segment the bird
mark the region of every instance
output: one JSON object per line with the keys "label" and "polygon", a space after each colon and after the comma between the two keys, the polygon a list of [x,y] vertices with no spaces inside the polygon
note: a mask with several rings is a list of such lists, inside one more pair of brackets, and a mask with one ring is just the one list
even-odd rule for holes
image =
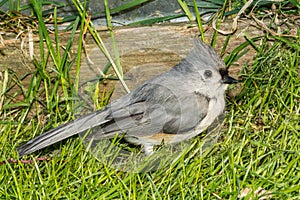
{"label": "bird", "polygon": [[88,131],[87,139],[97,141],[103,139],[113,138],[120,133],[128,143],[143,146],[143,152],[147,155],[152,155],[154,145],[178,143],[193,138],[206,130],[225,109],[225,92],[229,84],[237,83],[238,81],[230,76],[225,64],[216,52],[212,47],[204,43],[199,39],[192,39],[193,46],[188,55],[184,58],[176,65],[168,71],[158,75],[139,86],[134,90],[118,99],[111,102],[103,110],[98,110],[82,116],[74,120],[50,130],[32,139],[18,148],[18,153],[20,157],[29,154],[75,135],[84,133]]}

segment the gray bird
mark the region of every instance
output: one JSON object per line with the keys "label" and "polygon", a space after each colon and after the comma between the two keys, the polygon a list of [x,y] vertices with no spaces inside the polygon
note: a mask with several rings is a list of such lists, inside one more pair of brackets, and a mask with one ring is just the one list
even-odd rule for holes
{"label": "gray bird", "polygon": [[237,82],[234,78],[230,77],[224,63],[213,49],[196,38],[194,41],[194,46],[188,56],[170,70],[157,76],[143,84],[128,94],[108,104],[103,110],[99,110],[83,116],[65,124],[48,131],[24,144],[18,148],[19,157],[36,151],[58,142],[75,135],[91,130],[86,139],[97,141],[106,138],[113,138],[118,134],[123,134],[124,139],[131,143],[143,146],[145,154],[152,154],[154,145],[167,144],[180,142],[196,136],[205,130],[223,111],[225,107],[225,91],[228,85]]}

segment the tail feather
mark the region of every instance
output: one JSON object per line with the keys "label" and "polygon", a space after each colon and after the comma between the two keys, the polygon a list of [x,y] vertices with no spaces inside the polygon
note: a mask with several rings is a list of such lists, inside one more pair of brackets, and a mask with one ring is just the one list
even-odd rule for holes
{"label": "tail feather", "polygon": [[63,125],[57,127],[44,133],[41,135],[29,141],[18,148],[18,153],[20,157],[44,148],[58,142],[68,138],[75,135],[83,132],[107,122],[108,120],[105,119],[106,115],[106,112],[98,111],[97,111],[81,117],[75,120]]}

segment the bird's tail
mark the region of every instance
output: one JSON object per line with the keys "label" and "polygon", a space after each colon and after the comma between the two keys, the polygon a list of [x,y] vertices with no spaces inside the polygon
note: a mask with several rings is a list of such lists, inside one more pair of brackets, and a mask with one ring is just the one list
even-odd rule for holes
{"label": "bird's tail", "polygon": [[50,130],[35,138],[29,141],[18,148],[18,153],[20,157],[24,156],[25,155],[36,151],[46,147],[63,140],[70,137],[88,130],[94,127],[102,124],[106,122],[105,117],[105,112],[97,111],[81,117],[77,119],[66,124],[62,125]]}

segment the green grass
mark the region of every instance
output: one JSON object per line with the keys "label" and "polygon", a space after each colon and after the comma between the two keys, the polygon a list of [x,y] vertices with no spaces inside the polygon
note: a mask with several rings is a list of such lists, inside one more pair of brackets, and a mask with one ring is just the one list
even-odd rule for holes
{"label": "green grass", "polygon": [[[300,147],[299,138],[300,86],[299,63],[300,52],[299,29],[297,38],[274,37],[267,35],[261,39],[261,45],[256,47],[257,52],[254,56],[252,66],[245,65],[240,73],[242,90],[233,98],[227,99],[227,104],[224,129],[218,142],[201,155],[192,156],[192,152],[200,148],[200,143],[196,143],[190,153],[184,154],[173,163],[165,168],[146,173],[133,173],[118,171],[100,162],[87,151],[79,138],[73,138],[25,157],[28,160],[33,160],[32,164],[13,162],[10,158],[18,158],[16,148],[22,143],[47,130],[73,118],[72,97],[76,83],[70,76],[68,69],[75,63],[80,63],[80,52],[73,58],[67,57],[71,45],[79,45],[72,43],[74,37],[71,33],[69,45],[63,52],[60,46],[57,32],[54,45],[50,40],[45,27],[41,23],[39,32],[41,37],[45,38],[46,44],[40,42],[41,60],[35,60],[36,69],[33,73],[23,76],[31,76],[31,81],[28,88],[24,88],[22,81],[23,77],[19,77],[8,69],[0,77],[0,143],[2,148],[0,155],[0,188],[0,199],[185,199],[237,199],[240,193],[246,189],[253,189],[244,199],[259,199],[254,193],[259,187],[272,194],[272,199],[300,199]],[[228,65],[232,64],[244,51],[245,43],[224,60]],[[47,161],[34,161],[43,156],[51,158]],[[73,25],[73,32],[80,24],[78,19]],[[22,96],[24,100],[20,101],[15,100],[15,96]],[[51,69],[47,64],[47,60],[52,60]],[[81,27],[82,31],[86,21],[82,20]],[[268,37],[272,39],[272,43],[267,42]],[[37,11],[41,5],[35,4]],[[83,11],[80,16],[86,16]],[[254,44],[250,40],[247,44]],[[46,47],[50,51],[43,51]],[[11,90],[17,86],[18,90]]]}

